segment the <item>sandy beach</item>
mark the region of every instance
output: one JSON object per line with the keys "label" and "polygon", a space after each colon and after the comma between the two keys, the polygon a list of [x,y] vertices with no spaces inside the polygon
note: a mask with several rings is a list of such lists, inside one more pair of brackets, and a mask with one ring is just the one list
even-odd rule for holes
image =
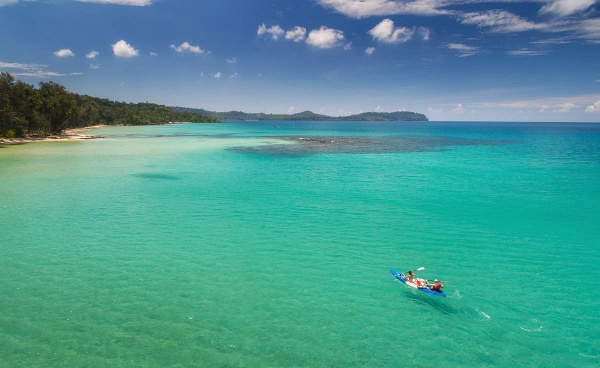
{"label": "sandy beach", "polygon": [[95,139],[97,138],[92,136],[82,134],[82,132],[92,129],[107,126],[105,125],[97,125],[93,126],[79,128],[66,129],[60,134],[56,135],[40,136],[33,136],[21,138],[0,138],[0,144],[4,144],[8,145],[13,144],[20,144],[37,142],[60,141],[82,140]]}

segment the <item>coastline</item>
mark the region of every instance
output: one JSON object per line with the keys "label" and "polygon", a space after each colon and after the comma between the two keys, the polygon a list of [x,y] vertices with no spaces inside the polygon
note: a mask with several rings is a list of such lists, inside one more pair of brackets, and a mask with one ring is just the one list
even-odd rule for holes
{"label": "coastline", "polygon": [[44,136],[36,136],[21,138],[0,138],[0,145],[13,145],[38,142],[63,141],[88,140],[99,138],[93,136],[82,134],[81,133],[87,130],[104,127],[107,125],[96,125],[94,126],[83,127],[79,128],[65,129],[61,134]]}

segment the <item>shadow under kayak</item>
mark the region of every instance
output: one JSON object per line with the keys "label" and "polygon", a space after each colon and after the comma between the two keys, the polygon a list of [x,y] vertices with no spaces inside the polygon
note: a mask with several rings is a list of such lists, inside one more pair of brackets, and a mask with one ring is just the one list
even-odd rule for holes
{"label": "shadow under kayak", "polygon": [[431,290],[427,288],[423,288],[417,287],[417,285],[413,283],[409,282],[403,278],[403,274],[393,269],[389,271],[394,275],[394,277],[406,285],[410,287],[418,290],[425,293],[441,297],[446,297],[446,294],[442,291],[436,292],[438,291]]}

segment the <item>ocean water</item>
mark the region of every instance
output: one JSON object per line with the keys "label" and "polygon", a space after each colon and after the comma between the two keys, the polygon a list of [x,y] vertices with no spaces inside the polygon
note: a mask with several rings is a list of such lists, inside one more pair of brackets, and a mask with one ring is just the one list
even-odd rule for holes
{"label": "ocean water", "polygon": [[[85,141],[37,143],[0,148],[0,367],[598,367],[600,363],[600,124],[485,123],[230,122],[219,124],[184,124],[142,127],[107,127],[86,132],[104,138]],[[447,298],[438,298],[409,288],[395,280],[388,269],[406,270],[426,267],[419,277],[445,279]]]}

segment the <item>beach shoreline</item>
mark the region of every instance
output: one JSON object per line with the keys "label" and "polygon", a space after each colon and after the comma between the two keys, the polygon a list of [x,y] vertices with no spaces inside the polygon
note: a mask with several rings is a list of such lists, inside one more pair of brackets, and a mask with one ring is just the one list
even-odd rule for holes
{"label": "beach shoreline", "polygon": [[81,133],[91,129],[104,127],[107,125],[95,125],[93,126],[84,127],[78,128],[66,129],[60,134],[51,135],[45,136],[33,136],[21,138],[0,138],[0,144],[9,145],[13,145],[29,143],[42,142],[67,141],[84,140],[98,139],[99,138]]}

